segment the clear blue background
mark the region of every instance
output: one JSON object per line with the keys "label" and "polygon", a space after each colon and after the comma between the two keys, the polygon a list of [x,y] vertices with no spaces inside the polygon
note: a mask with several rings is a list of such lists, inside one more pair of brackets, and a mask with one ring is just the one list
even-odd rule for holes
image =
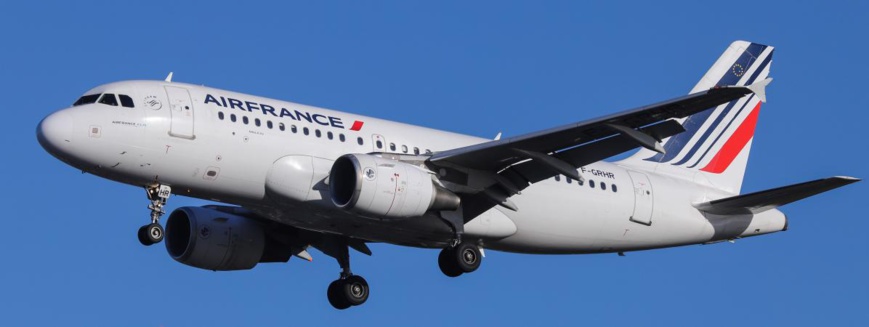
{"label": "clear blue background", "polygon": [[[250,271],[212,273],[171,261],[162,246],[141,247],[134,233],[148,219],[144,191],[84,174],[47,155],[37,144],[34,129],[41,118],[70,104],[90,87],[122,79],[161,79],[174,70],[176,81],[207,85],[487,137],[518,134],[601,115],[685,94],[732,40],[743,39],[777,46],[767,104],[762,110],[743,190],[754,191],[838,174],[867,177],[867,41],[869,5],[864,1],[615,2],[589,5],[582,1],[546,2],[347,2],[271,4],[222,2],[104,1],[9,1],[0,9],[0,65],[3,118],[2,197],[3,234],[0,240],[0,326],[369,326],[392,325],[435,326],[657,325],[661,326],[804,325],[869,325],[867,182],[863,182],[784,207],[791,220],[789,232],[728,243],[613,255],[533,256],[489,251],[481,270],[454,280],[443,276],[436,266],[437,251],[373,243],[374,257],[353,256],[354,271],[368,278],[373,290],[367,304],[341,312],[330,308],[324,290],[340,271],[333,259],[315,251],[313,264],[295,259],[286,264],[263,264]],[[204,204],[200,200],[174,196],[169,207]]]}

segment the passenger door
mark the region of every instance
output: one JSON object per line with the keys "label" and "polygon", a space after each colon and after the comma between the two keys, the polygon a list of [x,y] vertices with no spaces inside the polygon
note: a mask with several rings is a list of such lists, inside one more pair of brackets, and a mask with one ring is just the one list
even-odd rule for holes
{"label": "passenger door", "polygon": [[628,171],[633,184],[633,186],[635,201],[633,212],[630,218],[631,221],[645,225],[651,225],[651,219],[653,211],[653,196],[651,184],[646,174],[633,171]]}
{"label": "passenger door", "polygon": [[194,115],[193,104],[188,90],[184,88],[173,86],[165,86],[169,102],[169,108],[171,116],[170,130],[169,135],[176,137],[191,139],[195,139],[194,130]]}

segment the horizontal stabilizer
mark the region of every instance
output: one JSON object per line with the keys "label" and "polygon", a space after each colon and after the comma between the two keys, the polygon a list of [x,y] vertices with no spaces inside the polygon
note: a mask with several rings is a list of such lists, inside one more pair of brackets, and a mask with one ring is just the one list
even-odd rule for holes
{"label": "horizontal stabilizer", "polygon": [[742,195],[696,204],[693,206],[697,209],[708,213],[725,215],[742,214],[746,214],[750,213],[755,214],[787,204],[818,194],[856,182],[861,180],[853,177],[837,176],[768,190]]}

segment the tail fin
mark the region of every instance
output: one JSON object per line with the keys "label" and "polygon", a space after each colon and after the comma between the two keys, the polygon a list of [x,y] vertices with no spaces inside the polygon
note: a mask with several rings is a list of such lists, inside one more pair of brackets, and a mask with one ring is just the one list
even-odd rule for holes
{"label": "tail fin", "polygon": [[[645,149],[622,161],[621,164],[638,167],[662,173],[684,177],[736,194],[740,191],[762,99],[764,95],[762,91],[687,117],[680,121],[686,131],[666,139],[663,146],[666,153],[658,153]],[[766,79],[769,73],[773,51],[773,47],[744,41],[736,41],[731,44],[691,91],[693,93],[718,86],[731,85],[752,85],[756,83],[767,83]]]}

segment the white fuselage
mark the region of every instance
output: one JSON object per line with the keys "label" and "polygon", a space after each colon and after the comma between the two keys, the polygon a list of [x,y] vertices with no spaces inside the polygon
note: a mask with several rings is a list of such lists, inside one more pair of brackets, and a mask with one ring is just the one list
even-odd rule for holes
{"label": "white fuselage", "polygon": [[[348,235],[367,240],[422,247],[442,247],[452,238],[450,227],[434,215],[397,220],[370,219],[334,208],[323,183],[335,159],[344,154],[382,152],[413,155],[448,150],[489,140],[206,87],[158,81],[129,81],[102,85],[85,94],[108,93],[129,95],[135,102],[134,108],[96,103],[76,106],[54,113],[40,125],[50,153],[83,171],[138,187],[158,183],[171,185],[175,194],[242,205],[267,218],[303,229]],[[786,218],[776,209],[757,215],[723,220],[703,214],[691,205],[732,195],[680,178],[603,161],[580,168],[584,183],[561,176],[536,183],[509,199],[519,208],[515,211],[496,206],[465,226],[466,237],[481,240],[486,248],[525,253],[590,253],[629,251],[717,241],[780,231],[786,227]],[[300,190],[293,197],[277,197],[267,192],[266,182],[276,162],[289,156],[309,166],[311,177],[288,182]],[[190,99],[184,100],[185,89]]]}

